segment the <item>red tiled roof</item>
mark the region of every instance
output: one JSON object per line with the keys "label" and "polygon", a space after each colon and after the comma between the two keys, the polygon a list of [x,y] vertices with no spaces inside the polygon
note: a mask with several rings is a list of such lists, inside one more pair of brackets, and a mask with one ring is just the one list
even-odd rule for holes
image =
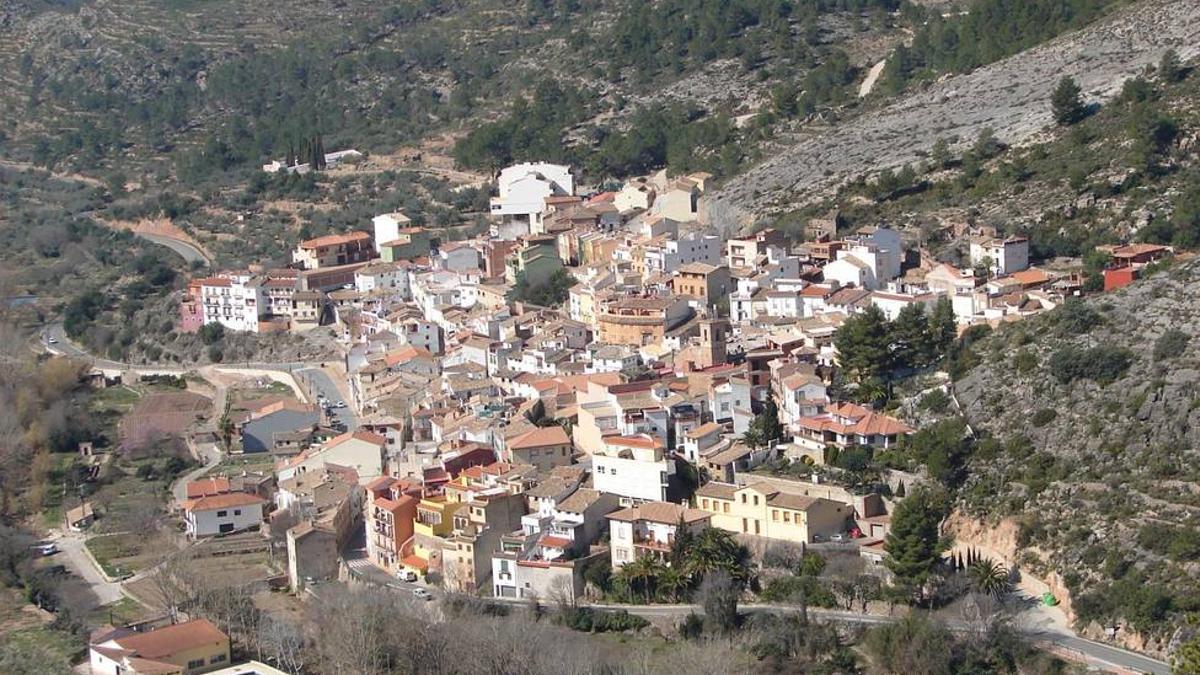
{"label": "red tiled roof", "polygon": [[186,486],[186,495],[188,499],[192,499],[207,496],[211,496],[231,492],[230,480],[225,477],[212,477],[189,482]]}
{"label": "red tiled roof", "polygon": [[[868,435],[891,435],[912,433],[912,429],[894,418],[876,413],[859,405],[844,402],[831,405],[826,414],[813,417],[800,418],[799,423],[802,427],[816,431],[831,431],[842,434]],[[845,424],[836,418],[844,418],[851,421]]]}
{"label": "red tiled roof", "polygon": [[540,542],[542,546],[552,548],[567,548],[571,546],[573,542],[569,538],[557,536],[543,536]]}
{"label": "red tiled roof", "polygon": [[241,492],[235,492],[201,497],[185,501],[182,506],[185,511],[208,511],[241,506],[258,505],[264,504],[265,500],[255,495]]}
{"label": "red tiled roof", "polygon": [[357,231],[344,234],[333,234],[306,240],[300,243],[300,248],[305,249],[311,249],[339,245],[359,241],[369,240],[372,236],[366,232]]}
{"label": "red tiled roof", "polygon": [[652,449],[665,447],[664,443],[659,438],[646,435],[636,435],[634,436],[617,436],[604,439],[605,444],[621,447],[628,447]]}
{"label": "red tiled roof", "polygon": [[507,441],[507,446],[512,450],[569,444],[570,440],[566,433],[561,426],[554,426],[537,428],[515,437]]}
{"label": "red tiled roof", "polygon": [[358,430],[357,431],[349,432],[342,434],[328,441],[325,445],[326,448],[331,448],[353,439],[382,446],[386,444],[386,438],[374,433],[368,431]]}
{"label": "red tiled roof", "polygon": [[230,638],[207,619],[197,619],[186,622],[160,628],[142,633],[138,633],[113,640],[123,649],[133,652],[139,657],[147,659],[159,659],[174,656],[183,652],[203,647],[227,644]]}

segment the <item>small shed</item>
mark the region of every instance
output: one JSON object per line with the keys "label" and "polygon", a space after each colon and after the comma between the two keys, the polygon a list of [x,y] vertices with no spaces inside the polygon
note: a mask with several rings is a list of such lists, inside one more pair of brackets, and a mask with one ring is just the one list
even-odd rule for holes
{"label": "small shed", "polygon": [[68,510],[65,515],[68,528],[72,531],[80,532],[88,528],[94,521],[95,517],[92,505],[88,502],[84,502],[79,506]]}

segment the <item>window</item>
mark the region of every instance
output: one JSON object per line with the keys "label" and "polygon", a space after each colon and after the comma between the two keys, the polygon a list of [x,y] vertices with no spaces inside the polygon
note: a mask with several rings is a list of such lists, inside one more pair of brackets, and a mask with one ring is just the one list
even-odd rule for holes
{"label": "window", "polygon": [[742,518],[742,529],[743,533],[748,532],[748,522],[746,518]]}
{"label": "window", "polygon": [[791,515],[789,512],[785,511],[783,514],[783,520],[786,524],[791,522]]}
{"label": "window", "polygon": [[726,502],[727,503],[723,503],[723,510],[722,508],[723,513],[729,513],[730,509],[730,504]]}
{"label": "window", "polygon": [[219,654],[210,658],[209,664],[213,664],[225,662],[227,658],[225,654]]}
{"label": "window", "polygon": [[761,522],[756,519],[754,522],[754,532],[756,535],[761,533],[760,532],[760,523]]}
{"label": "window", "polygon": [[614,476],[617,475],[617,471],[615,467],[613,467],[610,472],[610,475]]}
{"label": "window", "polygon": [[758,504],[759,506],[759,496],[754,494],[753,499],[753,504],[757,506]]}
{"label": "window", "polygon": [[596,471],[600,474],[606,474],[606,467],[602,466],[598,466]]}
{"label": "window", "polygon": [[779,511],[777,510],[772,510],[772,520],[777,522],[778,520],[779,522]]}
{"label": "window", "polygon": [[709,500],[707,499],[702,499],[701,502],[701,506],[704,510],[709,508]]}
{"label": "window", "polygon": [[201,659],[193,660],[188,661],[187,668],[189,670],[203,668],[206,664],[205,660],[202,657]]}
{"label": "window", "polygon": [[235,509],[234,512],[234,516],[238,516],[242,515],[242,513],[240,509]]}
{"label": "window", "polygon": [[740,495],[741,501],[742,503],[746,503],[747,502],[746,493],[745,495],[744,493]]}
{"label": "window", "polygon": [[217,511],[217,517],[226,517],[227,515],[227,511],[223,510],[219,510],[221,511]]}

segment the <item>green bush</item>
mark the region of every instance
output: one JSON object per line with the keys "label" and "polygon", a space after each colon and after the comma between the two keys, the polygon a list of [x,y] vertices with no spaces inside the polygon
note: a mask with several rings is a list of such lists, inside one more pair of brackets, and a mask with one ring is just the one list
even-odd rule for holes
{"label": "green bush", "polygon": [[760,597],[767,602],[804,602],[810,606],[826,608],[832,608],[837,607],[837,600],[834,594],[828,589],[822,586],[818,578],[813,576],[788,576],[772,579],[761,592]]}
{"label": "green bush", "polygon": [[1057,416],[1057,412],[1052,409],[1044,408],[1035,412],[1031,419],[1031,423],[1036,427],[1041,427],[1045,426],[1054,420]]}
{"label": "green bush", "polygon": [[574,630],[586,632],[622,632],[628,630],[638,630],[649,625],[648,621],[642,617],[630,614],[626,610],[610,611],[599,611],[586,607],[576,607],[566,611],[560,616],[561,623]]}
{"label": "green bush", "polygon": [[951,401],[948,395],[942,389],[936,389],[922,396],[918,403],[918,407],[929,412],[937,414],[944,414],[948,409]]}
{"label": "green bush", "polygon": [[1099,345],[1094,347],[1086,348],[1067,346],[1060,349],[1052,355],[1049,364],[1050,373],[1062,383],[1067,384],[1079,379],[1089,379],[1102,384],[1110,383],[1121,377],[1127,371],[1133,360],[1133,353],[1128,349],[1111,345]]}
{"label": "green bush", "polygon": [[1182,331],[1172,328],[1164,332],[1156,341],[1153,350],[1153,356],[1156,361],[1168,360],[1179,356],[1184,352],[1190,341],[1190,336]]}
{"label": "green bush", "polygon": [[1020,350],[1013,358],[1013,364],[1018,373],[1023,374],[1028,374],[1033,372],[1037,368],[1039,363],[1037,355],[1033,352],[1028,350]]}

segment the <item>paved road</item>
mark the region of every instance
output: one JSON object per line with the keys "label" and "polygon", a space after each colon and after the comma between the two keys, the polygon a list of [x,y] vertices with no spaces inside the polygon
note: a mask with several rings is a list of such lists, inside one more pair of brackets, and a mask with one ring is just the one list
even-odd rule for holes
{"label": "paved road", "polygon": [[220,462],[222,454],[215,444],[202,443],[197,445],[197,451],[201,456],[201,466],[177,478],[171,487],[172,494],[176,504],[180,504],[187,499],[186,488],[188,483],[200,478]]}
{"label": "paved road", "polygon": [[179,255],[188,263],[199,262],[205,265],[210,264],[206,255],[196,247],[186,242],[156,234],[140,233],[135,233],[136,235],[153,243],[167,247]]}
{"label": "paved road", "polygon": [[[334,381],[323,369],[312,367],[295,371],[295,376],[309,383],[308,390],[318,392],[324,395],[325,399],[332,402],[345,401],[344,397]],[[347,400],[347,406],[343,408],[332,408],[331,415],[334,419],[343,423],[348,431],[354,431],[358,425],[358,418]]]}
{"label": "paved road", "polygon": [[121,600],[123,596],[120,583],[107,581],[100,573],[84,551],[84,544],[86,537],[77,533],[53,533],[50,539],[56,543],[61,552],[57,555],[65,558],[63,564],[85,581],[96,598],[99,605],[106,605]]}

